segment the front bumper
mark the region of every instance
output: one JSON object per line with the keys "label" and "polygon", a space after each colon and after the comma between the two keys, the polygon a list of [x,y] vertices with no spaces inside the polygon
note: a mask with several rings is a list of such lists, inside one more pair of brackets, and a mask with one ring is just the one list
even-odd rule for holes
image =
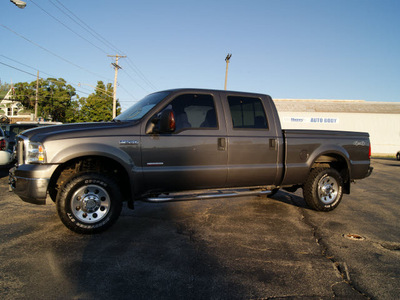
{"label": "front bumper", "polygon": [[23,201],[35,204],[39,204],[42,205],[46,204],[47,193],[48,187],[50,181],[51,175],[56,167],[52,165],[22,165],[17,167],[11,168],[9,174],[9,189],[19,196]]}

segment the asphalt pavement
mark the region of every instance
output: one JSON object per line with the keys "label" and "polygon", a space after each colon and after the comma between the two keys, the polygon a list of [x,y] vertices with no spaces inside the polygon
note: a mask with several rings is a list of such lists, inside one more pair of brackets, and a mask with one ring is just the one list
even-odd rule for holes
{"label": "asphalt pavement", "polygon": [[398,299],[400,294],[400,197],[398,193],[400,162],[390,159],[373,159],[374,172],[370,177],[353,184],[351,194],[345,196],[337,209],[329,213],[311,211],[303,201],[300,190],[293,194],[281,191],[271,198],[263,197],[247,197],[154,204],[138,202],[134,211],[125,207],[118,222],[105,233],[94,235],[78,235],[64,227],[58,217],[54,205],[41,206],[25,203],[8,190],[6,170],[0,172],[0,279],[0,299],[240,299]]}

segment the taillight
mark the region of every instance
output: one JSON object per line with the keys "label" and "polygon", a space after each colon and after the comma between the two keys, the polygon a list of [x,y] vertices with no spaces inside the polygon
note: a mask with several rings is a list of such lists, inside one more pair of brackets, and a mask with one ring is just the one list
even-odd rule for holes
{"label": "taillight", "polygon": [[3,140],[0,140],[0,150],[6,150],[6,142],[3,138]]}
{"label": "taillight", "polygon": [[371,158],[371,144],[369,144],[369,155],[368,156],[370,160]]}

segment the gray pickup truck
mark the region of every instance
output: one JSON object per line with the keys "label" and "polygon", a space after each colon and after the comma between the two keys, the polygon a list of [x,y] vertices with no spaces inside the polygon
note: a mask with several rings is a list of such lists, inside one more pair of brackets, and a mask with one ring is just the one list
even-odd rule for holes
{"label": "gray pickup truck", "polygon": [[135,199],[155,202],[194,199],[203,199],[253,194],[272,194],[283,188],[292,192],[301,186],[306,203],[312,208],[319,211],[331,211],[338,206],[344,193],[350,193],[350,182],[369,176],[372,170],[370,166],[370,143],[368,133],[330,131],[282,130],[276,108],[271,98],[267,95],[225,91],[193,89],[176,89],[150,94],[110,122],[60,125],[28,130],[19,136],[17,146],[17,164],[10,172],[10,188],[24,201],[37,204],[45,204],[48,198],[55,202],[60,219],[70,229],[79,233],[95,233],[106,229],[116,221],[120,214],[123,201],[127,201],[128,207],[133,208]]}

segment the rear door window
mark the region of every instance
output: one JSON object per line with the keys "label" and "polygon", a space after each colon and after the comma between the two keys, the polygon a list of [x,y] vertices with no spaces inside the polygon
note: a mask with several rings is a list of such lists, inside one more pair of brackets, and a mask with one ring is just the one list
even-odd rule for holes
{"label": "rear door window", "polygon": [[268,129],[268,124],[265,111],[262,103],[259,98],[244,97],[236,96],[228,96],[228,101],[230,109],[232,119],[233,129]]}

